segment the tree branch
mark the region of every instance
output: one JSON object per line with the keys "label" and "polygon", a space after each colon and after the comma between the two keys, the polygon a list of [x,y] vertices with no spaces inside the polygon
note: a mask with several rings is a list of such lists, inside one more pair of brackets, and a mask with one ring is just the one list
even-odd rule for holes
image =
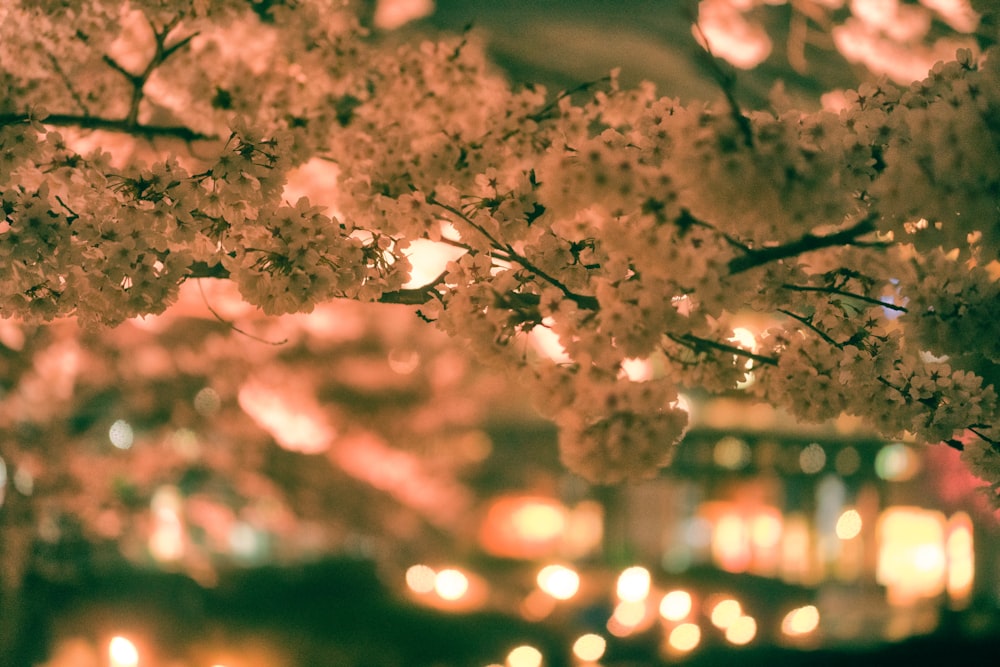
{"label": "tree branch", "polygon": [[750,250],[745,254],[734,258],[728,262],[729,275],[735,275],[768,263],[800,255],[810,251],[842,245],[862,245],[858,238],[876,230],[874,220],[877,214],[872,212],[864,218],[853,225],[832,234],[821,236],[810,233],[798,239],[781,245]]}
{"label": "tree branch", "polygon": [[673,341],[696,352],[702,352],[707,349],[725,352],[752,360],[763,365],[777,366],[778,358],[757,354],[739,347],[704,338],[688,333],[679,335],[667,333],[667,337]]}
{"label": "tree branch", "polygon": [[779,308],[777,311],[801,323],[819,336],[826,342],[839,349],[843,349],[844,344],[839,343],[823,331],[813,324],[811,318],[802,316],[785,309]]}
{"label": "tree branch", "polygon": [[837,295],[880,306],[892,310],[904,313],[908,312],[907,308],[892,303],[888,303],[875,298],[830,287],[808,286],[795,285],[786,283],[780,286],[784,289],[802,292],[816,292]]}
{"label": "tree branch", "polygon": [[[165,137],[182,139],[186,141],[209,140],[216,140],[217,136],[203,134],[184,126],[170,126],[148,125],[138,123],[130,124],[127,119],[110,119],[85,115],[63,114],[52,114],[40,120],[43,125],[48,125],[68,127],[77,127],[83,129],[106,130],[148,138]],[[28,114],[5,113],[0,115],[0,126],[26,122],[36,119]]]}
{"label": "tree branch", "polygon": [[494,248],[508,255],[509,261],[513,261],[560,290],[567,298],[575,302],[578,306],[590,310],[597,310],[599,306],[596,298],[591,296],[578,294],[569,289],[565,284],[536,266],[526,258],[517,253],[510,244],[503,244],[492,236],[488,231],[460,210],[452,206],[436,200],[432,197],[428,197],[427,202],[453,214],[484,236]]}

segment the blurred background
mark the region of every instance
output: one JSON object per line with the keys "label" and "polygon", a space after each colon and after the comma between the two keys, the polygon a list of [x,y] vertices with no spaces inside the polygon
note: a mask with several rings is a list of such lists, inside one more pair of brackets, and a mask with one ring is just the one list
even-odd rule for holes
{"label": "blurred background", "polygon": [[[572,665],[808,665],[937,661],[1000,651],[1000,542],[997,522],[953,449],[881,440],[850,419],[807,427],[741,396],[685,395],[693,423],[671,468],[641,484],[597,488],[564,471],[557,458],[555,430],[506,379],[424,324],[406,307],[329,303],[307,316],[265,318],[247,308],[227,285],[204,280],[186,285],[181,301],[164,316],[129,322],[109,332],[83,332],[70,322],[35,328],[0,320],[0,640],[15,664],[54,667],[311,667],[315,665],[529,667]],[[688,100],[716,100],[727,76],[740,103],[762,108],[780,80],[786,97],[803,109],[836,104],[836,92],[876,75],[911,80],[962,43],[980,50],[989,43],[988,18],[970,19],[961,2],[736,1],[682,2],[396,0],[369,4],[377,39],[406,39],[437,30],[471,30],[515,83],[540,82],[554,92],[597,79],[619,66],[624,85],[653,80],[662,94]],[[737,334],[748,348],[767,323],[749,315]],[[699,35],[723,61],[707,59]]]}

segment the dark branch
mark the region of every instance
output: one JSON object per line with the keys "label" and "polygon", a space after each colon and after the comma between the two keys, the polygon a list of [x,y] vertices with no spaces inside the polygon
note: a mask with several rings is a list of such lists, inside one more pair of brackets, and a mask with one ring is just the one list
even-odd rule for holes
{"label": "dark branch", "polygon": [[703,352],[707,350],[721,351],[749,359],[764,365],[777,366],[778,358],[757,354],[739,347],[685,333],[684,335],[667,334],[668,338],[673,341],[696,352]]}
{"label": "dark branch", "polygon": [[[165,137],[182,139],[186,141],[213,140],[219,137],[204,134],[183,126],[170,126],[148,125],[137,123],[132,125],[125,119],[109,119],[84,115],[62,114],[52,114],[39,121],[44,125],[71,127],[77,127],[83,129],[104,130],[122,133],[148,138]],[[0,126],[28,122],[35,119],[27,114],[8,114],[0,114]]]}
{"label": "dark branch", "polygon": [[888,303],[875,298],[830,287],[808,286],[793,285],[788,283],[780,285],[784,289],[802,292],[814,292],[837,295],[883,307],[892,310],[904,313],[908,312],[907,308],[892,303]]}
{"label": "dark branch", "polygon": [[843,349],[844,344],[839,343],[822,330],[815,326],[810,318],[799,315],[788,310],[779,308],[777,311],[799,322],[821,337],[826,342],[839,349]]}
{"label": "dark branch", "polygon": [[796,240],[781,245],[751,250],[745,254],[734,258],[728,263],[729,275],[735,275],[772,262],[793,257],[812,251],[830,247],[845,245],[862,245],[859,238],[876,230],[874,222],[876,214],[873,212],[850,227],[828,235],[821,236],[810,233]]}

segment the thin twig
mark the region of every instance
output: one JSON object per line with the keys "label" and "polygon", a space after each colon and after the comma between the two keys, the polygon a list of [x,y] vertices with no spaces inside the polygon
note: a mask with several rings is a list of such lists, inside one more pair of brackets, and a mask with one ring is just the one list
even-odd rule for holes
{"label": "thin twig", "polygon": [[73,100],[81,110],[85,116],[89,116],[90,112],[89,109],[85,103],[56,57],[40,42],[36,42],[40,47],[44,49],[53,68],[60,78]]}
{"label": "thin twig", "polygon": [[781,285],[781,288],[793,291],[806,292],[814,292],[838,295],[864,302],[876,305],[892,310],[904,313],[908,312],[907,308],[892,303],[888,303],[875,298],[830,287],[808,286],[802,286],[785,283]]}
{"label": "thin twig", "polygon": [[280,341],[270,341],[249,333],[237,327],[231,322],[225,319],[211,306],[203,289],[201,281],[198,281],[198,287],[204,304],[208,310],[215,318],[219,322],[229,327],[232,331],[264,344],[275,346],[287,344],[288,340],[287,338]]}
{"label": "thin twig", "polygon": [[693,17],[693,26],[700,38],[707,56],[708,63],[726,99],[733,119],[741,133],[745,145],[752,149],[754,145],[753,130],[749,118],[742,111],[733,91],[734,85],[734,75],[723,70],[712,50],[711,46],[696,17]]}
{"label": "thin twig", "polygon": [[729,353],[755,361],[764,365],[777,366],[778,358],[758,354],[736,346],[729,345],[687,333],[679,335],[667,333],[667,337],[673,341],[696,352],[700,352],[706,348]]}
{"label": "thin twig", "polygon": [[779,308],[777,311],[799,322],[821,337],[826,342],[839,349],[843,349],[843,344],[839,343],[812,323],[811,319],[797,314],[788,310]]}
{"label": "thin twig", "polygon": [[567,298],[575,302],[578,306],[590,310],[597,310],[599,306],[597,299],[591,296],[578,294],[569,289],[565,284],[533,264],[528,259],[517,253],[515,249],[509,244],[502,244],[497,240],[484,228],[459,209],[430,197],[427,202],[453,214],[484,236],[494,248],[508,255],[508,261],[513,261],[560,290]]}

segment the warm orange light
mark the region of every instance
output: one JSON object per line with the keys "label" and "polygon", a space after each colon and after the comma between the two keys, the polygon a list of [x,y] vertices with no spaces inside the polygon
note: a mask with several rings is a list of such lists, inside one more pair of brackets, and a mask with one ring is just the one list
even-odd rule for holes
{"label": "warm orange light", "polygon": [[781,629],[784,634],[791,636],[798,636],[808,634],[816,630],[819,624],[820,616],[818,609],[813,605],[807,605],[792,610],[786,614],[782,621]]}
{"label": "warm orange light", "polygon": [[682,620],[688,616],[692,609],[692,597],[687,591],[679,590],[675,590],[667,593],[662,599],[659,608],[660,615],[665,619],[671,621],[678,621]]}
{"label": "warm orange light", "polygon": [[507,664],[511,667],[540,667],[542,663],[543,657],[541,653],[537,648],[527,645],[522,645],[511,650],[507,657]]}
{"label": "warm orange light", "polygon": [[975,564],[973,540],[973,528],[971,519],[966,512],[958,512],[948,520],[948,531],[946,544],[947,566],[947,592],[953,608],[961,608],[966,605],[971,595],[975,571]]}
{"label": "warm orange light", "polygon": [[459,570],[450,568],[439,571],[435,577],[434,589],[441,598],[445,600],[452,601],[459,600],[468,592],[469,586],[469,581],[467,576]]}
{"label": "warm orange light", "polygon": [[139,657],[137,648],[131,641],[121,636],[114,636],[109,643],[109,655],[111,667],[136,667],[139,662]]}
{"label": "warm orange light", "polygon": [[612,618],[623,626],[630,627],[635,627],[642,623],[646,615],[646,607],[644,602],[640,601],[624,601],[616,605]]}
{"label": "warm orange light", "polygon": [[863,525],[860,513],[855,509],[848,509],[841,514],[837,521],[835,529],[837,537],[842,540],[849,540],[858,536],[862,529]]}
{"label": "warm orange light", "polygon": [[712,537],[712,555],[717,564],[723,569],[730,572],[745,572],[751,563],[750,536],[747,525],[743,517],[738,514],[725,514],[719,518],[715,525]]}
{"label": "warm orange light", "polygon": [[736,620],[742,616],[742,608],[740,604],[737,600],[730,598],[726,598],[716,603],[712,608],[710,613],[710,617],[712,624],[721,629],[725,629],[731,626]]}
{"label": "warm orange light", "polygon": [[669,646],[673,649],[680,652],[687,652],[692,650],[697,647],[701,640],[701,631],[699,626],[693,623],[684,623],[679,625],[670,632],[668,642]]}
{"label": "warm orange light", "polygon": [[914,507],[895,506],[889,508],[882,513],[877,526],[879,545],[876,580],[886,587],[888,602],[895,605],[913,604],[918,598],[932,598],[944,592],[946,584],[945,519],[940,512]]}
{"label": "warm orange light", "polygon": [[737,645],[744,645],[749,643],[755,638],[757,631],[757,627],[756,620],[752,617],[744,615],[737,618],[726,628],[725,635],[726,639],[731,643]]}
{"label": "warm orange light", "polygon": [[579,637],[574,643],[572,649],[574,656],[583,661],[590,662],[594,662],[600,659],[604,655],[606,648],[606,640],[601,636],[593,633],[589,633]]}
{"label": "warm orange light", "polygon": [[554,553],[562,542],[564,532],[567,526],[567,509],[556,500],[551,498],[530,496],[509,496],[496,499],[492,502],[480,527],[479,540],[485,551],[493,555],[511,558],[538,558]]}
{"label": "warm orange light", "polygon": [[649,593],[651,582],[651,577],[650,572],[646,568],[639,566],[635,566],[624,569],[619,576],[617,583],[617,595],[620,600],[628,602],[636,602],[645,600]]}
{"label": "warm orange light", "polygon": [[573,569],[560,565],[550,565],[543,568],[537,575],[537,582],[540,589],[554,598],[560,600],[567,600],[571,598],[577,593],[580,583],[580,577]]}
{"label": "warm orange light", "polygon": [[408,587],[414,592],[420,594],[430,593],[435,590],[436,578],[436,572],[429,566],[422,564],[416,564],[407,569],[405,576],[405,580]]}

